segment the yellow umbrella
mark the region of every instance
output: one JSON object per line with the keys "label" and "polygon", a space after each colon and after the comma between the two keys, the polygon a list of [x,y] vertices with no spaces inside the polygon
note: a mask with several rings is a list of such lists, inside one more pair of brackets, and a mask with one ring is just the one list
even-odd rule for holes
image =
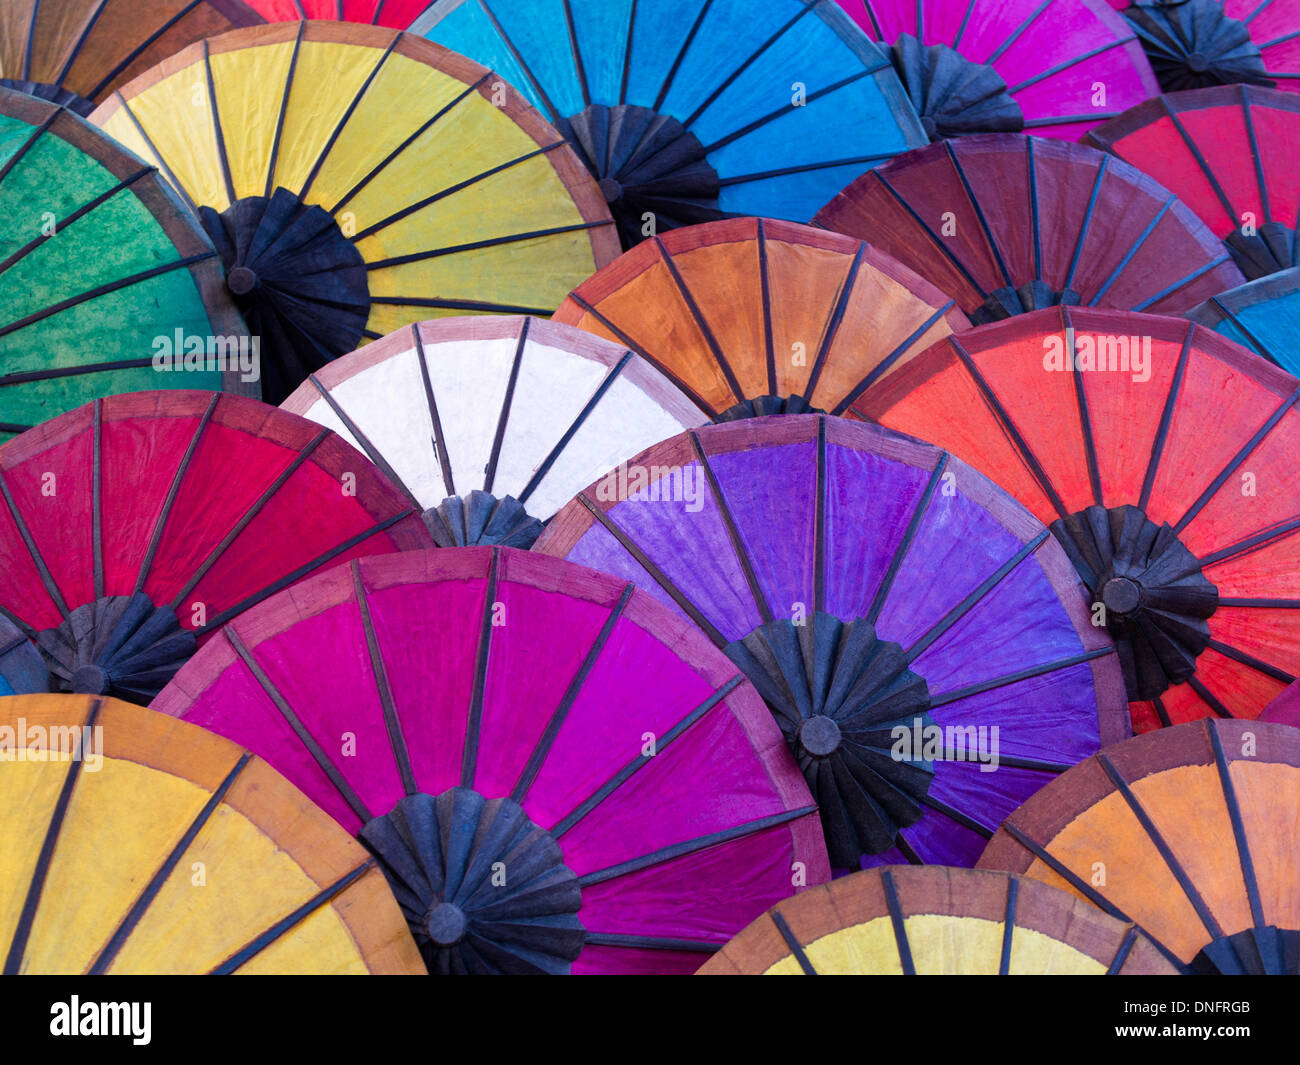
{"label": "yellow umbrella", "polygon": [[114,699],[69,695],[30,695],[0,699],[0,915],[0,948],[4,974],[140,973],[420,973],[424,965],[382,874],[364,849],[271,767],[223,738],[192,725]]}
{"label": "yellow umbrella", "polygon": [[90,119],[159,168],[198,211],[228,270],[228,286],[261,344],[263,398],[276,404],[323,363],[412,322],[442,315],[473,313],[550,314],[576,285],[619,254],[619,242],[603,196],[565,140],[495,74],[431,42],[387,29],[346,23],[299,22],[247,28],[193,45],[137,78],[99,106]]}

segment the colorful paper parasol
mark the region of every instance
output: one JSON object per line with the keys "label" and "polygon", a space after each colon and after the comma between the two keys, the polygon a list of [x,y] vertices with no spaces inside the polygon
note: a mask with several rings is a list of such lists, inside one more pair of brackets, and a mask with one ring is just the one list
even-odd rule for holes
{"label": "colorful paper parasol", "polygon": [[1040,135],[1075,140],[1091,127],[1159,92],[1158,85],[1131,26],[1099,0],[838,0],[870,37],[891,45],[892,60],[932,139],[975,133],[1028,131]]}
{"label": "colorful paper parasol", "polygon": [[979,862],[981,868],[1008,869],[1075,891],[1121,920],[1133,920],[1167,957],[1186,971],[1213,974],[1300,974],[1300,893],[1296,889],[1296,826],[1300,821],[1300,730],[1262,722],[1202,721],[1142,736],[1103,750],[1046,787],[1006,821]]}
{"label": "colorful paper parasol", "polygon": [[549,314],[577,283],[617,255],[619,244],[598,189],[561,137],[490,72],[418,37],[350,23],[302,22],[241,29],[190,48],[131,82],[95,112],[91,119],[160,168],[198,211],[227,268],[227,285],[262,344],[264,400],[279,404],[313,369],[405,324],[442,313],[487,312]]}
{"label": "colorful paper parasol", "polygon": [[1215,296],[1185,314],[1188,319],[1211,328],[1239,344],[1265,356],[1294,375],[1300,374],[1300,268],[1292,268],[1256,280]]}
{"label": "colorful paper parasol", "polygon": [[871,243],[954,297],[973,322],[982,323],[1060,303],[1177,313],[1244,280],[1221,244],[1189,208],[1135,168],[1083,146],[1014,135],[987,135],[948,141],[909,153],[858,179],[820,211],[814,223]]}
{"label": "colorful paper parasol", "polygon": [[[104,393],[171,387],[225,389],[256,394],[257,384],[238,368],[252,350],[244,324],[225,290],[220,262],[208,238],[154,169],[66,110],[16,91],[0,88],[0,357],[0,441]],[[191,358],[188,372],[157,373],[155,364],[168,368],[197,343],[204,358]]]}
{"label": "colorful paper parasol", "polygon": [[207,634],[247,608],[316,569],[365,554],[432,545],[418,514],[366,459],[327,429],[252,400],[221,394],[170,392],[109,397],[59,417],[7,443],[0,451],[0,613],[40,647],[54,690],[104,694],[144,703],[154,696]]}
{"label": "colorful paper parasol", "polygon": [[1292,460],[1300,442],[1300,385],[1291,375],[1209,330],[1177,319],[1117,312],[1059,308],[990,325],[942,342],[916,360],[863,405],[860,413],[904,432],[920,432],[995,479],[1054,530],[1091,593],[1093,615],[1117,640],[1138,732],[1211,714],[1251,718],[1300,672],[1300,495]]}
{"label": "colorful paper parasol", "polygon": [[337,567],[227,625],[177,676],[152,706],[248,744],[363,840],[385,867],[431,972],[693,972],[706,954],[795,887],[824,881],[830,875],[811,797],[759,697],[732,665],[686,623],[619,580],[546,557],[502,548],[466,548],[387,555]]}
{"label": "colorful paper parasol", "polygon": [[481,316],[438,320],[405,328],[314,373],[282,406],[334,430],[372,459],[421,511],[440,546],[491,544],[528,548],[537,537],[544,521],[589,481],[657,441],[704,422],[706,417],[654,368],[624,348],[577,329],[534,318]]}
{"label": "colorful paper parasol", "polygon": [[565,135],[601,185],[626,248],[659,231],[733,215],[753,215],[807,221],[820,204],[857,174],[901,151],[925,144],[927,139],[887,59],[830,0],[665,0],[643,4],[630,0],[440,0],[411,26],[419,32],[500,72]]}
{"label": "colorful paper parasol", "polygon": [[0,777],[0,933],[5,974],[414,974],[421,971],[420,957],[374,859],[267,764],[218,736],[116,700],[85,696],[43,695],[0,699],[0,758],[7,762]]}
{"label": "colorful paper parasol", "polygon": [[1119,921],[1070,894],[1027,877],[960,868],[899,866],[859,872],[809,890],[779,904],[740,933],[699,971],[699,975],[1024,975],[1173,974],[1177,971],[1132,924]]}
{"label": "colorful paper parasol", "polygon": [[555,321],[575,325],[627,346],[660,370],[713,419],[728,420],[762,414],[822,410],[841,414],[857,397],[939,338],[970,324],[951,299],[886,254],[858,241],[795,224],[759,219],[735,219],[682,229],[644,243],[577,288],[555,314]]}
{"label": "colorful paper parasol", "polygon": [[1148,101],[1089,133],[1085,141],[1132,163],[1173,192],[1221,238],[1247,279],[1256,279],[1296,265],[1295,233],[1300,205],[1300,185],[1293,162],[1300,147],[1300,96],[1252,86],[1234,85],[1171,94]]}
{"label": "colorful paper parasol", "polygon": [[15,0],[0,7],[0,85],[44,98],[84,116],[118,86],[190,44],[237,27],[253,25],[264,21],[244,0],[52,0]]}
{"label": "colorful paper parasol", "polygon": [[817,800],[833,866],[842,868],[902,862],[971,865],[1001,819],[1052,775],[1128,732],[1122,682],[1110,638],[1089,623],[1079,580],[1045,528],[983,476],[927,444],[872,426],[829,417],[805,415],[756,419],[691,431],[650,449],[588,489],[556,516],[534,548],[629,579],[693,622],[746,673],[769,705]]}

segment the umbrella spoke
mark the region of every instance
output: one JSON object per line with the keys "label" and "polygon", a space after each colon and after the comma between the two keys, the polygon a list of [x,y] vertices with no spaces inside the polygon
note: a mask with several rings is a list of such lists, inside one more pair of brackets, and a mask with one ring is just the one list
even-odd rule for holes
{"label": "umbrella spoke", "polygon": [[234,204],[237,198],[233,182],[225,139],[223,132],[219,108],[217,101],[208,42],[205,38],[202,42],[202,55],[209,108],[213,125],[216,146],[228,203]]}
{"label": "umbrella spoke", "polygon": [[[515,348],[510,371],[497,420],[490,456],[485,468],[483,490],[490,493],[494,491],[495,476],[523,356],[532,319],[524,320]],[[520,502],[526,502],[526,497],[520,496]]]}
{"label": "umbrella spoke", "polygon": [[487,17],[506,48],[532,86],[546,114],[548,121],[554,122],[562,116],[546,93],[539,78],[535,76],[524,56],[496,17],[487,0],[480,0],[479,6]]}
{"label": "umbrella spoke", "polygon": [[916,975],[915,967],[896,885],[892,873],[887,869],[881,873],[881,882],[883,887],[900,964],[904,975]]}
{"label": "umbrella spoke", "polygon": [[1050,661],[946,692],[932,692],[930,701],[932,709],[998,688],[1074,666],[1116,653],[1113,644]]}
{"label": "umbrella spoke", "polygon": [[0,493],[3,497],[10,516],[31,558],[37,569],[42,583],[50,599],[65,619],[70,618],[70,612],[47,564],[38,547],[26,522],[16,504],[9,485],[3,475],[0,473]]}
{"label": "umbrella spoke", "polygon": [[490,238],[459,245],[427,249],[423,251],[370,262],[365,265],[366,270],[378,270],[453,254],[500,246],[535,239],[601,227],[610,224],[603,221],[580,223]]}
{"label": "umbrella spoke", "polygon": [[433,429],[432,444],[441,475],[446,495],[453,496],[457,494],[455,489],[452,468],[437,404],[431,381],[427,358],[422,339],[419,323],[411,325],[411,329],[420,370],[426,403]]}
{"label": "umbrella spoke", "polygon": [[1255,671],[1286,684],[1294,682],[1297,678],[1279,667],[1273,666],[1237,648],[1217,640],[1212,639],[1208,646],[1223,655],[1249,667]]}
{"label": "umbrella spoke", "polygon": [[859,247],[840,286],[831,317],[826,324],[804,393],[810,401],[815,394],[818,381],[823,370],[830,351],[836,340],[848,307],[849,300],[853,294],[868,246],[864,242]]}
{"label": "umbrella spoke", "polygon": [[1019,885],[1020,881],[1014,878],[1008,878],[1005,910],[1003,917],[1003,938],[998,971],[998,975],[1009,975],[1014,932],[1016,927],[1015,919]]}
{"label": "umbrella spoke", "polygon": [[1216,729],[1208,729],[1220,782],[1233,832],[1240,867],[1253,921],[1256,928],[1266,927],[1268,923],[1264,914],[1257,877],[1235,785],[1229,771],[1221,737]]}
{"label": "umbrella spoke", "polygon": [[274,135],[267,163],[267,174],[263,194],[267,199],[271,198],[275,190],[275,175],[279,160],[279,153],[293,81],[301,51],[305,27],[305,19],[299,25],[287,69],[278,109]]}
{"label": "umbrella spoke", "polygon": [[358,606],[376,688],[379,696],[391,747],[405,792],[409,796],[418,792],[406,739],[403,732],[400,718],[393,695],[385,661],[378,640],[371,614],[369,602],[358,561],[354,560],[350,566],[353,577],[354,593]]}
{"label": "umbrella spoke", "polygon": [[818,975],[803,947],[793,933],[784,917],[779,910],[774,908],[770,913],[771,919],[799,964],[802,971],[805,975]]}
{"label": "umbrella spoke", "polygon": [[[184,185],[180,182],[129,103],[118,91],[113,94],[114,99],[131,122],[133,132],[143,140],[157,164],[171,186],[176,190],[192,213],[197,214],[198,206],[189,194]],[[0,170],[0,181],[6,171]]]}
{"label": "umbrella spoke", "polygon": [[584,937],[587,945],[635,949],[676,951],[707,954],[712,954],[721,949],[722,944],[698,940],[660,936],[618,934],[612,933],[599,933],[588,931]]}
{"label": "umbrella spoke", "polygon": [[1148,510],[1158,468],[1168,441],[1170,427],[1184,383],[1189,362],[1192,343],[1195,333],[1194,327],[1189,324],[1186,330],[1171,383],[1153,441],[1151,454],[1144,477],[1137,507],[1144,512]]}
{"label": "umbrella spoke", "polygon": [[495,627],[493,623],[498,592],[500,552],[494,549],[491,554],[481,625],[476,654],[476,662],[462,754],[461,787],[472,788],[475,780],[481,728],[483,704],[492,640]]}
{"label": "umbrella spoke", "polygon": [[1068,308],[1063,308],[1062,314],[1069,343],[1069,361],[1083,440],[1089,480],[1094,504],[1098,506],[1105,506],[1096,445],[1083,374],[1078,369],[1076,338]]}
{"label": "umbrella spoke", "polygon": [[714,333],[689,287],[684,283],[677,265],[661,239],[655,236],[654,241],[661,260],[665,265],[682,300],[686,306],[697,329],[710,349],[719,368],[725,377],[735,399],[742,402],[745,397],[744,393],[726,356]]}
{"label": "umbrella spoke", "polygon": [[1072,67],[1085,62],[1115,48],[1123,46],[1134,40],[1134,36],[1117,38],[1087,52],[1082,53],[1052,67],[1037,73],[1033,76],[1013,86],[1009,86],[1008,91],[1013,95],[1065,71]]}

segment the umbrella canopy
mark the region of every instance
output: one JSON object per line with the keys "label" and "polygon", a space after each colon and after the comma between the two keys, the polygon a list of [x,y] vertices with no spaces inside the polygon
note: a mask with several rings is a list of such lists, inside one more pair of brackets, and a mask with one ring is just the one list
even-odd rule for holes
{"label": "umbrella canopy", "polygon": [[1294,375],[1300,374],[1300,268],[1291,268],[1245,284],[1217,295],[1187,312],[1184,317],[1213,329],[1237,343],[1266,357]]}
{"label": "umbrella canopy", "polygon": [[1007,869],[1072,890],[1121,920],[1133,920],[1171,962],[1188,971],[1213,974],[1300,974],[1300,893],[1297,889],[1296,826],[1300,821],[1300,729],[1260,722],[1202,721],[1135,738],[1102,751],[1060,777],[1008,818],[980,860],[980,868]]}
{"label": "umbrella canopy", "polygon": [[1174,974],[1176,970],[1131,923],[1122,922],[1070,894],[1027,877],[960,868],[902,866],[863,871],[808,890],[777,905],[745,929],[699,970],[699,975],[996,975]]}
{"label": "umbrella canopy", "polygon": [[588,489],[557,515],[534,548],[629,579],[691,620],[747,674],[772,711],[819,804],[832,864],[841,868],[904,862],[971,865],[1001,819],[1054,774],[1128,732],[1122,683],[1110,638],[1089,623],[1078,579],[1045,528],[983,476],[931,446],[882,429],[824,415],[763,418],[694,430],[652,448]]}
{"label": "umbrella canopy", "polygon": [[268,22],[306,20],[331,20],[370,24],[405,30],[417,16],[428,7],[429,0],[243,0]]}
{"label": "umbrella canopy", "polygon": [[[105,393],[171,387],[225,389],[258,394],[248,333],[222,283],[222,267],[210,240],[155,170],[69,111],[22,93],[0,89],[0,440]],[[187,372],[157,373],[156,366],[170,370],[186,351],[192,352]]]}
{"label": "umbrella canopy", "polygon": [[1300,726],[1300,680],[1293,683],[1262,711],[1260,715],[1260,720],[1274,722],[1296,726]]}
{"label": "umbrella canopy", "polygon": [[434,44],[389,30],[347,23],[296,22],[239,30],[193,46],[133,81],[91,115],[95,122],[161,169],[197,210],[227,269],[227,285],[263,347],[263,399],[279,404],[313,369],[405,324],[442,313],[485,312],[549,314],[572,287],[619,253],[612,222],[595,184],[559,135],[517,96],[497,100],[494,74]]}
{"label": "umbrella canopy", "polygon": [[0,613],[39,646],[50,676],[40,690],[87,692],[146,702],[159,691],[204,635],[264,598],[320,567],[365,554],[430,546],[427,530],[398,491],[353,448],[321,426],[246,398],[196,392],[139,393],[100,400],[44,424],[0,447],[0,572]]}
{"label": "umbrella canopy", "polygon": [[1086,142],[1132,163],[1177,195],[1221,238],[1247,279],[1256,279],[1297,265],[1295,234],[1300,207],[1300,181],[1293,163],[1300,148],[1300,96],[1252,86],[1236,85],[1168,94],[1140,105],[1089,133]]}
{"label": "umbrella canopy", "polygon": [[49,0],[15,0],[0,7],[0,85],[45,98],[85,116],[117,87],[195,41],[264,20],[242,0]]}
{"label": "umbrella canopy", "polygon": [[865,404],[860,413],[904,432],[920,432],[998,481],[1056,533],[1090,592],[1093,617],[1116,637],[1138,731],[1210,715],[1252,717],[1300,672],[1300,489],[1293,472],[1293,455],[1300,446],[1300,385],[1284,371],[1207,329],[1178,319],[1128,313],[1058,308],[990,325],[936,344]]}
{"label": "umbrella canopy", "polygon": [[759,697],[732,665],[684,622],[623,581],[545,557],[503,548],[465,548],[381,556],[335,568],[228,625],[178,675],[152,706],[248,744],[363,840],[385,868],[431,971],[442,973],[518,972],[693,972],[703,958],[774,902],[830,875],[812,800]]}
{"label": "umbrella canopy", "polygon": [[420,956],[374,859],[271,767],[221,737],[116,700],[85,696],[43,695],[0,699],[0,756],[5,762],[0,801],[0,939],[5,974],[148,974],[419,973]]}
{"label": "umbrella canopy", "polygon": [[820,204],[857,174],[901,151],[925,144],[927,138],[887,59],[830,0],[666,0],[640,4],[632,0],[445,0],[440,0],[415,22],[411,29],[497,70],[566,136],[602,187],[627,248],[658,231],[736,214],[807,221]]}
{"label": "umbrella canopy", "polygon": [[541,523],[592,479],[659,440],[705,422],[705,416],[653,367],[626,349],[572,327],[527,317],[478,316],[446,319],[410,326],[335,362],[310,377],[282,406],[332,429],[366,453],[422,511],[441,547],[496,543],[527,549],[541,532]]}
{"label": "umbrella canopy", "polygon": [[1300,77],[1300,6],[1293,0],[1142,0],[1129,6],[1122,0],[1110,0],[1124,14],[1140,38],[1163,91],[1169,92],[1236,83],[1246,83],[1286,89],[1300,89],[1295,80]]}
{"label": "umbrella canopy", "polygon": [[1159,87],[1131,26],[1099,0],[838,0],[870,37],[893,46],[890,53],[908,94],[932,138],[975,133],[1030,131],[1040,135],[1075,140],[1091,127],[1157,93]]}
{"label": "umbrella canopy", "polygon": [[728,420],[770,413],[821,410],[842,414],[857,397],[933,342],[970,324],[948,296],[881,251],[849,238],[794,224],[760,219],[734,219],[682,229],[644,243],[577,288],[557,311],[554,320],[581,327],[626,346],[658,368],[713,420]]}
{"label": "umbrella canopy", "polygon": [[1188,207],[1137,169],[1083,146],[1008,134],[961,138],[910,152],[859,178],[819,212],[814,223],[871,243],[953,296],[974,323],[984,323],[1043,307],[1065,304],[1177,313],[1244,280],[1218,240]]}

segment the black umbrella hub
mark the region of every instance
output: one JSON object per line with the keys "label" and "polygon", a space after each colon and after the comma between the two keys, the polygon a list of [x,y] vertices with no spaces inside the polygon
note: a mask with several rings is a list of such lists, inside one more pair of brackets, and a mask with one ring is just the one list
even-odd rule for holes
{"label": "black umbrella hub", "polygon": [[529,550],[544,530],[544,523],[528,514],[524,506],[514,497],[508,495],[499,499],[490,493],[474,489],[468,496],[451,496],[435,507],[424,511],[423,519],[438,547],[499,546]]}
{"label": "black umbrella hub", "polygon": [[1207,975],[1300,975],[1300,930],[1284,929],[1272,925],[1248,928],[1234,934],[1220,937],[1205,946],[1193,960],[1190,967],[1193,973]]}
{"label": "black umbrella hub", "polygon": [[1162,91],[1173,92],[1226,84],[1242,83],[1276,87],[1276,83],[1268,77],[1260,51],[1251,39],[1247,23],[1226,16],[1222,0],[1146,0],[1129,6],[1123,13],[1141,41]]}
{"label": "black umbrella hub", "polygon": [[941,44],[923,46],[916,37],[904,33],[890,49],[891,60],[929,138],[933,141],[963,135],[999,132],[1021,132],[1024,128],[1024,115],[1005,82],[992,66],[974,62],[949,46]]}
{"label": "black umbrella hub", "polygon": [[784,397],[769,394],[743,400],[714,417],[715,422],[720,423],[778,414],[826,414],[827,412],[812,405],[806,397],[795,395]]}
{"label": "black umbrella hub", "polygon": [[[679,120],[642,106],[593,104],[576,115],[558,120],[556,125],[597,182],[616,223],[625,250],[659,231],[716,220],[726,216],[719,206],[720,185],[718,175],[707,159],[703,144]],[[647,215],[652,216],[653,229],[647,233]]]}
{"label": "black umbrella hub", "polygon": [[577,916],[581,903],[580,885],[552,835],[532,822],[517,802],[509,798],[488,799],[469,787],[454,787],[435,797],[421,793],[406,796],[387,814],[367,822],[359,838],[379,860],[430,974],[565,974],[586,943],[586,933]]}

